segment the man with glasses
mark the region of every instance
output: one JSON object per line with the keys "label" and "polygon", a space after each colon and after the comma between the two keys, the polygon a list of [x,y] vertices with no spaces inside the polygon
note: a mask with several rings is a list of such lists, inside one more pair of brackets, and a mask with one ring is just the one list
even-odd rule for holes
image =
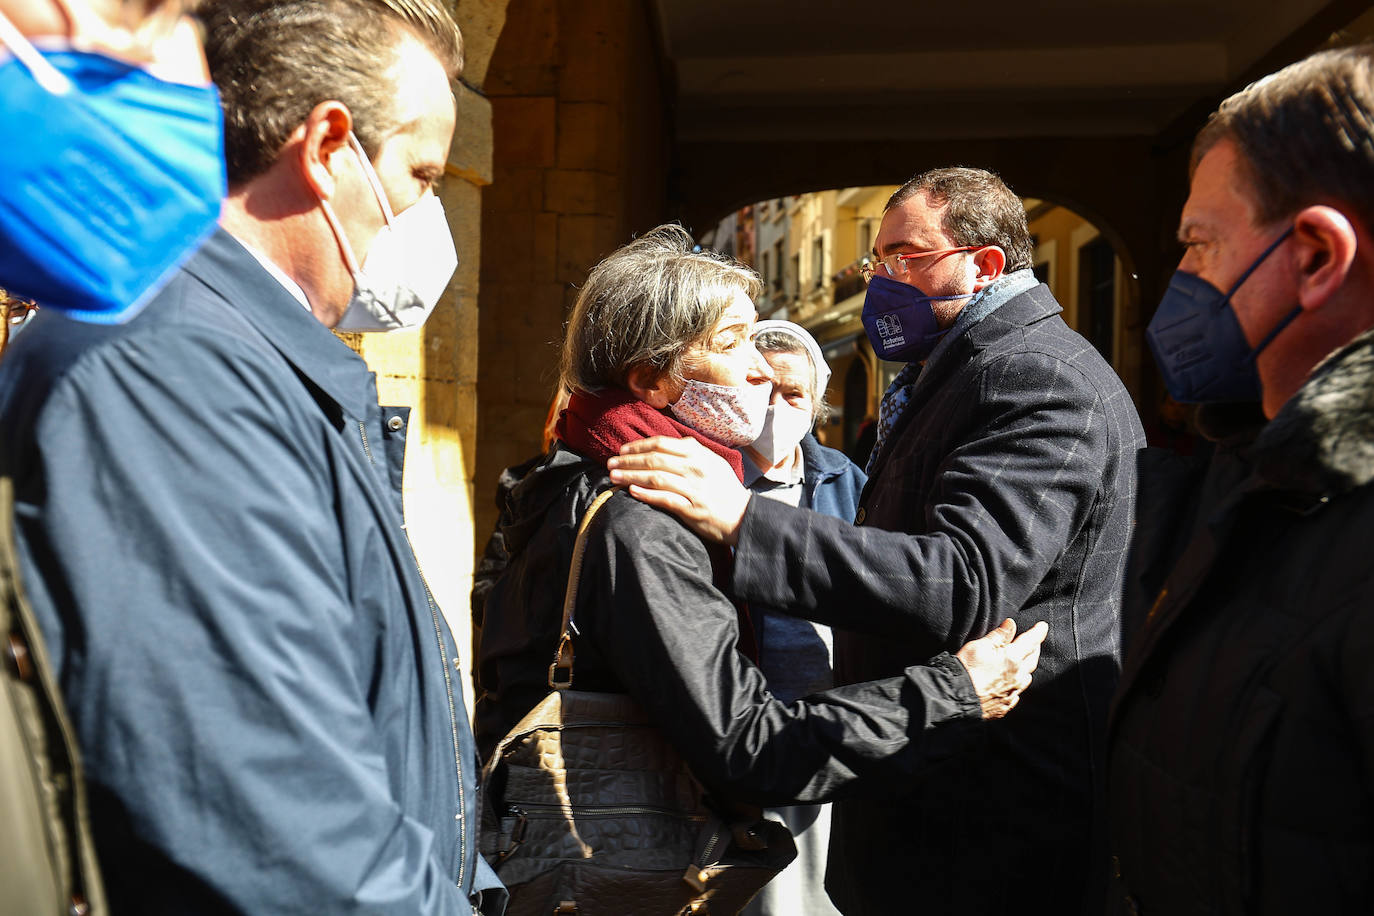
{"label": "man with glasses", "polygon": [[[224,187],[218,111],[197,32],[178,0],[0,0],[0,151],[0,354],[37,311],[36,297],[52,310],[70,310],[100,321],[130,314],[138,296],[165,280],[166,267],[189,255],[214,222]],[[0,627],[7,664],[0,666],[0,810],[8,815],[0,846],[0,915],[107,912],[107,904],[94,853],[80,755],[42,635],[21,587],[14,538],[8,449],[0,445]],[[144,144],[156,87],[169,94],[203,97],[203,104],[160,113],[161,122],[190,123],[199,112],[203,130],[185,133],[187,144],[155,153],[176,160],[176,177],[157,169],[130,169],[129,154]],[[128,212],[135,200],[158,212],[158,220],[142,223],[110,216]],[[140,137],[140,143],[121,147],[109,139],[120,135]],[[197,175],[200,194],[186,194],[188,173]],[[43,386],[42,376],[20,384]]]}
{"label": "man with glasses", "polygon": [[979,169],[948,168],[920,174],[891,196],[875,241],[863,319],[877,355],[907,363],[883,397],[869,480],[853,525],[767,500],[753,499],[707,455],[680,440],[656,439],[628,445],[612,476],[645,500],[676,512],[701,534],[736,546],[732,584],[737,597],[835,627],[836,683],[880,678],[964,642],[1009,615],[1022,627],[1048,621],[1039,675],[1013,717],[988,725],[985,749],[886,802],[844,801],[835,805],[828,888],[846,915],[915,912],[976,914],[1097,912],[1106,889],[1101,807],[1103,727],[1118,667],[1120,587],[1131,525],[1136,451],[1143,445],[1143,431],[1126,389],[1101,355],[1060,319],[1061,308],[1032,272],[1032,246],[1022,203],[997,176]]}

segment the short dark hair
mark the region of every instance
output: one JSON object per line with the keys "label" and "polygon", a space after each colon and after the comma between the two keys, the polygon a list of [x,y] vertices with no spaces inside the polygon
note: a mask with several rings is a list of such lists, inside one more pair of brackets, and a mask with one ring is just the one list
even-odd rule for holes
{"label": "short dark hair", "polygon": [[395,86],[383,76],[396,62],[401,30],[408,30],[435,54],[452,80],[462,71],[463,55],[462,36],[442,0],[211,0],[202,4],[201,16],[206,28],[206,52],[212,76],[220,91],[225,114],[226,164],[230,185],[242,184],[270,169],[288,138],[317,104],[334,98],[347,106],[354,117],[354,130],[367,155],[376,156],[382,138],[396,126]]}
{"label": "short dark hair", "polygon": [[890,197],[884,208],[884,213],[902,204],[923,190],[935,205],[944,207],[941,224],[946,235],[958,246],[978,246],[997,245],[1006,253],[1006,272],[1033,267],[1033,247],[1022,202],[995,172],[965,166],[928,170],[909,180]]}
{"label": "short dark hair", "polygon": [[1374,44],[1364,44],[1319,52],[1262,79],[1225,100],[1200,131],[1193,145],[1190,171],[1194,171],[1204,155],[1223,139],[1235,143],[1255,194],[1256,216],[1262,226],[1279,221],[1310,205],[1334,199],[1349,204],[1367,229],[1374,229]]}

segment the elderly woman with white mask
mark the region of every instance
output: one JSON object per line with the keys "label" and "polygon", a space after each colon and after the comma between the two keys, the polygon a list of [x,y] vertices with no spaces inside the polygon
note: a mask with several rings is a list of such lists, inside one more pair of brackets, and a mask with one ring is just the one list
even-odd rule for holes
{"label": "elderly woman with white mask", "polygon": [[[743,447],[745,485],[757,495],[852,520],[867,476],[841,452],[821,445],[813,434],[814,425],[824,422],[830,411],[824,395],[831,372],[816,341],[803,327],[788,321],[768,320],[755,325],[754,342],[773,372],[772,396],[762,432],[754,442]],[[824,889],[830,822],[829,804],[770,808],[769,816],[786,824],[795,837],[798,853],[796,860],[764,888],[744,912],[748,916],[840,916]],[[751,607],[761,668],[775,697],[787,703],[833,686],[831,628],[763,607]]]}

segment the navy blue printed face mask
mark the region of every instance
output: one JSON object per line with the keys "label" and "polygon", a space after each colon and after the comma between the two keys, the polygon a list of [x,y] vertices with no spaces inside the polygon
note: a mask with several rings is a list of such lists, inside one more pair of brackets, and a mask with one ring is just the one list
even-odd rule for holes
{"label": "navy blue printed face mask", "polygon": [[916,287],[874,274],[869,283],[861,315],[867,337],[880,358],[891,361],[918,362],[926,360],[947,331],[939,328],[931,303],[935,301],[965,299],[969,295],[929,296]]}
{"label": "navy blue printed face mask", "polygon": [[222,115],[215,88],[162,81],[139,67],[99,54],[69,50],[37,52],[12,26],[0,35],[0,138],[0,258],[0,285],[15,295],[92,322],[116,323],[132,316],[214,229],[225,190]]}
{"label": "navy blue printed face mask", "polygon": [[1170,395],[1181,403],[1260,401],[1262,390],[1256,364],[1258,356],[1301,311],[1296,305],[1254,349],[1250,349],[1231,304],[1232,297],[1248,277],[1294,231],[1291,226],[1252,262],[1226,294],[1196,275],[1182,270],[1176,271],[1147,329],[1147,339]]}

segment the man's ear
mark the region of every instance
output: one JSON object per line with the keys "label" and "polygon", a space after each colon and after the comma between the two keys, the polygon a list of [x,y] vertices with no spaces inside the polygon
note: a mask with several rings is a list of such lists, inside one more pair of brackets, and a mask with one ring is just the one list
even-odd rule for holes
{"label": "man's ear", "polygon": [[990,246],[974,252],[973,261],[977,272],[974,282],[974,290],[979,291],[1002,276],[1006,266],[1006,256],[1004,250],[997,246]]}
{"label": "man's ear", "polygon": [[626,385],[634,396],[660,410],[665,409],[677,400],[681,393],[681,386],[672,383],[667,374],[647,364],[641,364],[631,368],[626,375]]}
{"label": "man's ear", "polygon": [[1339,210],[1330,206],[1318,205],[1306,208],[1298,213],[1294,222],[1294,242],[1298,303],[1306,311],[1316,310],[1332,299],[1345,283],[1350,273],[1358,249],[1358,235],[1349,218]]}
{"label": "man's ear", "polygon": [[296,132],[299,141],[299,159],[302,177],[317,197],[327,200],[332,198],[336,190],[338,170],[345,167],[342,157],[355,155],[350,149],[348,140],[352,127],[351,113],[344,104],[335,100],[329,100],[316,105]]}

